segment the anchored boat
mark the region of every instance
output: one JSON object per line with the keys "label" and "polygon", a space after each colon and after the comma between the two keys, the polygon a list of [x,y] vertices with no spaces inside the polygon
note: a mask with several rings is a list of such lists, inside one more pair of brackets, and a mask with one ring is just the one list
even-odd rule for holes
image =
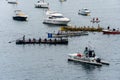
{"label": "anchored boat", "polygon": [[87,16],[91,14],[90,13],[89,9],[85,8],[84,8],[80,10],[79,9],[78,14],[79,14]]}
{"label": "anchored boat", "polygon": [[70,19],[67,18],[63,16],[64,15],[58,12],[54,11],[52,11],[48,10],[46,13],[46,19],[45,17],[43,23],[48,24],[61,25],[67,25],[68,23],[69,21],[70,23]]}
{"label": "anchored boat", "polygon": [[25,14],[21,11],[23,10],[15,10],[15,15],[13,17],[14,20],[21,21],[27,21],[28,15]]}
{"label": "anchored boat", "polygon": [[45,2],[43,1],[45,0],[41,0],[39,1],[35,4],[35,8],[48,8],[49,7],[49,3]]}

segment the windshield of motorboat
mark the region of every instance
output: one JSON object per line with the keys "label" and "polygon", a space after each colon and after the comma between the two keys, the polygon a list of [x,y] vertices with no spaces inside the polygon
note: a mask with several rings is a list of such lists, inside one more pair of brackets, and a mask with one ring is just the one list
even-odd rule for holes
{"label": "windshield of motorboat", "polygon": [[85,9],[83,10],[87,10],[89,9]]}
{"label": "windshield of motorboat", "polygon": [[52,17],[48,17],[52,19],[53,18],[65,18],[62,16],[50,16]]}

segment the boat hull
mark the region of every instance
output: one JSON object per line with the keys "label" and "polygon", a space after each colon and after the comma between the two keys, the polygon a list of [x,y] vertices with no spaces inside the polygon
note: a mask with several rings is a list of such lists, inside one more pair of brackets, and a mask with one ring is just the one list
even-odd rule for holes
{"label": "boat hull", "polygon": [[72,61],[77,62],[88,64],[98,66],[102,66],[102,63],[98,63],[86,61],[82,60],[72,59],[68,58],[68,61]]}
{"label": "boat hull", "polygon": [[78,14],[85,15],[86,16],[90,15],[90,12],[84,13],[79,12]]}
{"label": "boat hull", "polygon": [[57,20],[45,19],[44,19],[43,23],[46,24],[50,24],[61,25],[65,25],[66,26],[67,25],[69,21]]}
{"label": "boat hull", "polygon": [[8,3],[13,4],[18,4],[18,2],[16,1],[8,1]]}
{"label": "boat hull", "polygon": [[15,16],[13,16],[13,20],[22,21],[27,21],[27,17]]}
{"label": "boat hull", "polygon": [[120,31],[103,31],[103,34],[120,34]]}
{"label": "boat hull", "polygon": [[92,52],[90,56],[90,54],[86,57],[85,55],[78,53],[74,53],[76,54],[69,54],[68,57],[68,61],[72,61],[77,62],[89,64],[99,66],[105,65],[109,65],[109,63],[100,59],[99,57],[95,56],[93,56]]}
{"label": "boat hull", "polygon": [[60,40],[42,40],[38,41],[40,40],[33,41],[25,40],[26,41],[20,40],[16,40],[16,44],[68,44],[68,40],[64,39]]}

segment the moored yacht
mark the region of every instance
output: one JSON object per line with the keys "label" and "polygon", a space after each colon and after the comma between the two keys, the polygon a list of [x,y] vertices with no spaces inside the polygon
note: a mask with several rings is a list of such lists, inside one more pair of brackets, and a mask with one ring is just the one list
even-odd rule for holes
{"label": "moored yacht", "polygon": [[28,17],[26,14],[25,14],[20,10],[15,10],[15,15],[13,17],[14,20],[22,21],[26,21]]}
{"label": "moored yacht", "polygon": [[13,4],[18,4],[18,1],[16,0],[11,0],[9,1],[8,2],[8,3]]}
{"label": "moored yacht", "polygon": [[85,15],[86,15],[86,16],[90,14],[90,13],[89,9],[85,8],[84,8],[80,10],[79,10],[78,14]]}
{"label": "moored yacht", "polygon": [[43,1],[45,0],[40,1],[42,0],[38,1],[35,5],[36,8],[48,8],[49,7],[49,3],[45,2]]}
{"label": "moored yacht", "polygon": [[67,25],[68,23],[69,21],[70,23],[70,19],[67,18],[63,16],[63,14],[53,11],[49,11],[49,9],[46,13],[47,18],[44,19],[43,23],[51,24],[62,25]]}

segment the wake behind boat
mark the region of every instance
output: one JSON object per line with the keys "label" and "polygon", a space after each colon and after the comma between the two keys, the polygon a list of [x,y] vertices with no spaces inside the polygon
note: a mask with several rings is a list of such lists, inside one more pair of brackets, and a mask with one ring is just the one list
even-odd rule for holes
{"label": "wake behind boat", "polygon": [[46,13],[46,19],[45,17],[43,23],[49,24],[62,25],[67,25],[68,23],[69,21],[70,23],[70,19],[67,18],[63,16],[63,14],[53,11],[48,10]]}
{"label": "wake behind boat", "polygon": [[77,62],[84,63],[92,65],[100,66],[105,65],[109,65],[109,63],[105,61],[104,62],[101,58],[97,57],[94,51],[95,50],[88,50],[88,49],[87,47],[84,53],[84,54],[79,53],[69,54],[68,57],[68,61],[73,61]]}

